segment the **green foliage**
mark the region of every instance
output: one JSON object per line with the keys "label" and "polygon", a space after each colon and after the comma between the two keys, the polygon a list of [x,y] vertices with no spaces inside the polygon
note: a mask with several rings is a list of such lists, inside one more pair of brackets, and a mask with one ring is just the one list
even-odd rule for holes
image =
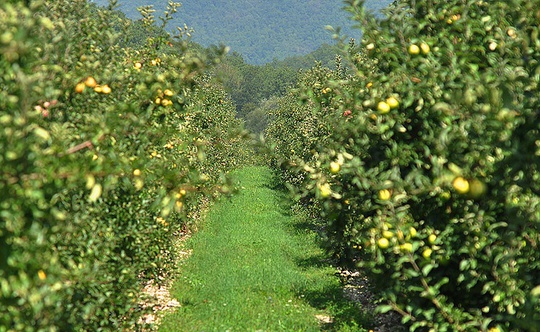
{"label": "green foliage", "polygon": [[[175,257],[172,245],[175,234],[185,226],[186,214],[196,208],[200,197],[212,195],[226,186],[221,175],[237,164],[247,148],[239,133],[241,129],[231,104],[207,108],[199,107],[203,102],[225,94],[217,87],[208,88],[200,74],[208,65],[220,60],[189,49],[183,41],[171,44],[167,35],[151,33],[139,50],[120,47],[118,42],[123,29],[130,26],[121,16],[92,6],[83,0],[49,2],[33,1],[30,8],[21,2],[0,4],[0,198],[0,331],[22,331],[119,330],[134,327],[143,313],[141,287],[145,280],[161,278],[171,271]],[[146,14],[142,25],[147,27],[153,18]],[[208,123],[204,131],[199,130],[199,123]],[[192,124],[188,117],[198,119]],[[169,13],[175,12],[172,3]]]}
{"label": "green foliage", "polygon": [[213,75],[224,87],[235,103],[239,117],[246,120],[246,128],[255,133],[261,133],[266,129],[269,107],[272,108],[273,100],[285,95],[288,88],[296,84],[300,70],[309,69],[318,62],[330,68],[335,67],[335,59],[342,51],[337,46],[323,45],[314,52],[304,56],[293,57],[263,65],[251,65],[246,63],[240,54],[234,52],[226,57],[224,61],[213,68]]}
{"label": "green foliage", "polygon": [[289,57],[283,60],[277,61],[273,61],[274,66],[282,65],[298,70],[306,70],[312,68],[316,63],[320,63],[324,67],[335,69],[336,63],[336,56],[342,56],[343,49],[337,44],[324,44],[312,52],[308,54],[301,56],[297,56]]}
{"label": "green foliage", "polygon": [[341,69],[334,71],[319,65],[305,73],[299,80],[297,89],[290,90],[288,94],[279,100],[279,106],[270,112],[270,124],[266,131],[266,135],[273,145],[274,159],[274,167],[282,167],[283,174],[286,184],[299,185],[305,178],[301,172],[305,164],[315,160],[314,152],[318,145],[330,135],[331,126],[323,120],[328,115],[328,108],[324,107],[318,108],[314,107],[314,102],[324,104],[328,102],[327,97],[332,90],[324,84],[330,81],[339,81],[344,74]]}
{"label": "green foliage", "polygon": [[[359,32],[351,29],[351,23],[348,19],[346,12],[342,10],[343,5],[341,1],[302,0],[256,1],[240,1],[201,0],[197,1],[184,1],[179,16],[172,21],[172,28],[186,25],[194,29],[193,40],[205,46],[224,44],[230,47],[234,51],[242,54],[249,64],[263,64],[271,62],[275,59],[283,59],[293,56],[304,55],[316,50],[320,45],[331,42],[331,34],[325,30],[325,26],[330,25],[342,27],[344,32],[349,35],[359,36]],[[158,11],[164,10],[167,1],[161,0],[119,0],[119,9],[126,13],[128,17],[135,20],[140,17],[136,8],[147,5],[154,5]],[[368,7],[375,12],[389,5],[390,0],[368,0]],[[98,5],[108,5],[108,0],[94,0]]]}
{"label": "green foliage", "polygon": [[[328,247],[344,263],[353,264],[365,271],[383,296],[381,311],[397,310],[414,331],[538,331],[539,322],[538,281],[540,277],[538,246],[540,240],[539,121],[540,100],[537,93],[540,74],[539,12],[537,1],[489,1],[405,1],[395,2],[386,12],[387,18],[378,20],[365,12],[360,1],[348,1],[349,9],[364,32],[361,45],[350,44],[347,49],[355,66],[354,75],[344,75],[315,68],[304,80],[315,83],[302,85],[290,98],[290,104],[276,112],[276,119],[267,133],[276,146],[276,165],[281,165],[290,184],[296,185],[297,197],[313,202],[327,220],[326,231]],[[306,101],[292,108],[294,98]],[[316,130],[316,125],[326,129],[323,133]]]}
{"label": "green foliage", "polygon": [[279,101],[279,97],[272,97],[268,99],[261,102],[258,107],[250,112],[246,115],[246,127],[255,133],[262,134],[267,127],[270,115],[273,111],[277,109]]}

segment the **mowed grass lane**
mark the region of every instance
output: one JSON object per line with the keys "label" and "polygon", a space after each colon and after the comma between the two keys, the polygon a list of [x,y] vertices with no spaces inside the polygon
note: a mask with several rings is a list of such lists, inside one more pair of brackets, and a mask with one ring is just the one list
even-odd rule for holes
{"label": "mowed grass lane", "polygon": [[264,167],[247,167],[235,172],[234,176],[241,191],[230,198],[224,198],[213,206],[201,228],[186,244],[192,250],[192,254],[180,268],[180,273],[173,287],[173,295],[182,304],[176,311],[165,316],[159,331],[319,331],[324,330],[347,331],[365,331],[366,319],[356,305],[343,299],[340,282],[335,270],[325,258],[325,254],[317,244],[316,233],[308,229],[306,220],[300,216],[289,215],[290,205],[281,191],[273,189],[273,179],[271,171]]}

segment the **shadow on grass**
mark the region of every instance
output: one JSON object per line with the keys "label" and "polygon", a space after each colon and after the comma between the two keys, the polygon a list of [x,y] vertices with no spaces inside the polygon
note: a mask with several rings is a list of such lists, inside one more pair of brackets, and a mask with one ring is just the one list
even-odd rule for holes
{"label": "shadow on grass", "polygon": [[307,291],[303,292],[304,298],[312,307],[326,311],[331,317],[331,321],[328,323],[321,324],[321,331],[363,331],[367,330],[374,325],[373,318],[371,315],[363,311],[361,305],[343,297],[343,290],[341,285],[333,285],[325,288],[319,291]]}
{"label": "shadow on grass", "polygon": [[[323,310],[332,317],[331,322],[321,324],[321,331],[338,331],[342,332],[363,331],[367,331],[375,326],[373,314],[366,312],[360,303],[352,301],[344,297],[344,284],[340,281],[325,286],[316,290],[310,289],[305,289],[301,293],[308,304],[316,309]],[[337,262],[322,250],[321,252],[308,256],[297,255],[296,265],[301,269],[305,271],[316,270],[320,270],[330,266],[337,267]],[[314,221],[306,220],[299,218],[291,226],[291,231],[296,232],[312,232],[321,233],[320,225]],[[324,242],[318,237],[315,242],[322,248]]]}
{"label": "shadow on grass", "polygon": [[[373,315],[365,311],[360,303],[352,301],[344,297],[344,291],[342,282],[336,282],[314,290],[311,288],[301,290],[298,295],[303,295],[304,300],[312,307],[325,312],[332,318],[330,323],[321,324],[321,331],[339,331],[343,332],[362,331],[366,331],[374,326],[374,319]],[[296,262],[297,266],[305,271],[316,270],[320,270],[331,266],[335,266],[334,262],[324,254],[317,254],[303,258],[299,258]]]}
{"label": "shadow on grass", "polygon": [[[335,282],[322,287],[308,288],[299,290],[297,295],[302,296],[307,303],[314,308],[326,312],[331,318],[330,322],[321,322],[320,331],[358,332],[367,331],[375,325],[373,315],[364,311],[361,304],[350,300],[344,297],[344,285],[340,282]],[[309,215],[308,210],[298,205],[293,209],[295,203],[286,186],[276,179],[275,174],[265,179],[263,186],[275,192],[280,214],[293,218],[294,222],[288,225],[289,231],[293,233],[313,233],[318,234],[315,240],[318,246],[323,247],[321,236],[325,225],[319,220],[314,220],[315,216]],[[320,270],[330,266],[336,266],[335,262],[323,251],[319,254],[307,255],[297,255],[296,264],[302,271]]]}
{"label": "shadow on grass", "polygon": [[317,269],[327,267],[331,264],[332,264],[332,260],[321,254],[322,255],[317,255],[311,256],[307,258],[298,259],[296,263],[297,263],[298,268],[299,267],[303,270],[307,270],[312,268],[316,268]]}

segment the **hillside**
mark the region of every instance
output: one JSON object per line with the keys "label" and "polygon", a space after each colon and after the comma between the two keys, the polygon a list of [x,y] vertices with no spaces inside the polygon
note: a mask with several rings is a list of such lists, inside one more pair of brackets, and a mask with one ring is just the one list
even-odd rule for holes
{"label": "hillside", "polygon": [[[324,26],[342,27],[342,31],[349,36],[358,37],[360,32],[351,28],[352,23],[348,18],[348,13],[341,8],[345,5],[340,1],[302,0],[276,0],[272,1],[254,0],[249,1],[201,0],[184,0],[181,7],[172,22],[171,28],[178,26],[182,27],[186,24],[195,30],[193,40],[205,46],[222,43],[231,47],[232,51],[240,53],[249,64],[260,64],[270,62],[275,59],[283,59],[291,56],[304,55],[313,51],[323,44],[331,42],[331,33],[325,30]],[[119,0],[119,8],[129,17],[135,19],[140,18],[137,8],[144,5],[153,5],[159,14],[163,12],[168,0]],[[366,7],[372,11],[378,11],[390,3],[390,0],[367,0]],[[106,5],[109,0],[89,0],[101,5]]]}

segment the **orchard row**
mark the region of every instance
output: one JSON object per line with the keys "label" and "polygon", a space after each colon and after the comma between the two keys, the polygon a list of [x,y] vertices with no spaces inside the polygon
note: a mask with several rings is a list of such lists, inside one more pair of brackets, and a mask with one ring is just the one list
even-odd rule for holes
{"label": "orchard row", "polygon": [[[203,73],[207,65],[220,61],[219,54],[212,56],[192,50],[183,40],[152,32],[153,17],[146,11],[142,24],[129,21],[115,13],[92,5],[83,0],[49,1],[6,1],[0,5],[0,300],[0,331],[93,331],[133,329],[145,312],[142,286],[149,280],[159,283],[175,270],[175,240],[189,224],[191,215],[199,211],[199,205],[219,194],[231,190],[225,176],[227,171],[245,162],[248,151],[241,124],[235,117],[234,106],[223,90]],[[164,24],[177,8],[172,2],[164,16]],[[131,40],[141,40],[137,46]]]}
{"label": "orchard row", "polygon": [[358,268],[369,277],[382,299],[380,311],[397,311],[413,331],[537,331],[540,324],[540,95],[538,91],[540,80],[540,9],[530,1],[395,1],[385,12],[385,19],[378,20],[363,10],[362,1],[347,1],[348,9],[364,32],[361,42],[353,42],[342,46],[354,68],[350,71],[340,66],[335,70],[317,67],[304,74],[297,89],[282,98],[266,136],[275,149],[274,164],[299,200],[318,214],[328,248],[341,263]]}

